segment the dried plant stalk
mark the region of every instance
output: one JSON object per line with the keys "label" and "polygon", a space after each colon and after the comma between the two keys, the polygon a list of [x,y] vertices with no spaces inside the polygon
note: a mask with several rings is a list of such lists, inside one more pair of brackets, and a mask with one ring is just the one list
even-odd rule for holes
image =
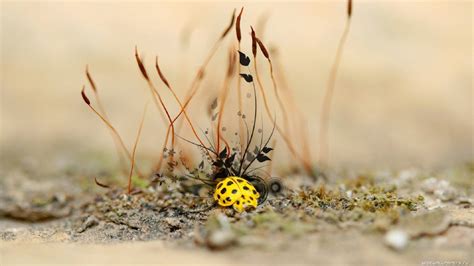
{"label": "dried plant stalk", "polygon": [[[84,85],[81,91],[81,95],[84,101],[87,105],[102,121],[110,130],[115,136],[118,141],[119,141],[120,145],[124,151],[127,155],[131,163],[133,161],[131,153],[129,152],[120,135],[113,125],[99,112],[92,106],[90,101],[88,97],[86,96],[85,91],[85,87]],[[135,170],[139,176],[143,176],[137,168],[135,168]]]}
{"label": "dried plant stalk", "polygon": [[[256,76],[258,86],[262,96],[266,112],[270,120],[275,120],[270,110],[264,88],[261,82],[258,70],[256,57],[257,53],[256,49],[257,45],[257,38],[255,32],[252,27],[252,47],[254,71]],[[307,158],[302,157],[296,150],[293,143],[289,137],[283,131],[277,124],[276,129],[280,136],[282,137],[290,152],[297,160],[299,160],[309,175],[313,175],[313,171],[312,167],[311,162],[307,160]]]}
{"label": "dried plant stalk", "polygon": [[[288,112],[286,106],[283,101],[279,93],[279,92],[274,74],[273,68],[273,64],[268,51],[262,41],[256,36],[256,41],[262,53],[267,60],[270,68],[270,73],[275,95],[279,104],[281,110],[283,114],[284,123],[284,127],[286,134],[287,138],[289,138],[290,134]],[[303,162],[302,162],[306,169],[309,174],[312,175],[311,158],[311,154],[309,148],[309,142],[307,138],[306,130],[302,129],[303,130],[299,130],[305,134],[302,139],[303,155],[300,157],[303,158]],[[303,115],[299,115],[302,119],[303,119]],[[304,125],[304,123],[301,124]]]}
{"label": "dried plant stalk", "polygon": [[132,188],[132,175],[134,170],[135,164],[135,159],[136,151],[140,138],[144,122],[148,105],[148,102],[145,106],[141,120],[138,130],[136,138],[133,146],[132,153],[132,160],[129,174],[128,179],[128,194],[131,194]]}
{"label": "dried plant stalk", "polygon": [[[175,141],[174,134],[174,128],[170,113],[169,112],[161,96],[149,77],[147,72],[140,57],[139,58],[137,47],[135,47],[135,57],[140,70],[143,76],[147,82],[147,84],[152,94],[152,97],[156,106],[158,110],[161,110],[162,107],[165,112],[167,117],[170,125],[171,125],[172,137],[172,149],[174,146]],[[160,107],[161,104],[161,108]]]}
{"label": "dried plant stalk", "polygon": [[169,139],[169,135],[172,127],[168,126],[165,136],[165,139],[161,148],[161,153],[160,151],[159,157],[156,164],[155,165],[153,169],[154,172],[159,172],[162,166],[162,165],[164,158],[164,152],[167,145]]}
{"label": "dried plant stalk", "polygon": [[[234,22],[235,16],[235,8],[232,15],[230,26],[227,27],[219,38],[214,44],[206,58],[203,63],[199,68],[191,84],[191,85],[186,94],[183,106],[178,114],[173,118],[173,123],[177,122],[176,121],[186,109],[198,91],[205,74],[205,70],[210,61],[214,56],[218,49],[220,45],[232,27]],[[181,127],[181,123],[180,122],[176,127],[178,128],[178,133]]]}
{"label": "dried plant stalk", "polygon": [[352,15],[352,0],[348,0],[347,7],[347,15],[349,19]]}
{"label": "dried plant stalk", "polygon": [[229,60],[227,73],[221,90],[220,101],[216,131],[217,133],[217,140],[216,151],[220,153],[220,142],[223,137],[221,137],[222,118],[224,113],[224,109],[226,105],[226,102],[230,85],[231,78],[233,77],[236,60],[236,56],[234,51],[231,48],[229,51]]}
{"label": "dried plant stalk", "polygon": [[300,120],[301,124],[299,128],[300,128],[302,144],[302,149],[303,157],[306,158],[311,162],[311,155],[308,135],[308,131],[307,124],[303,116]]}
{"label": "dried plant stalk", "polygon": [[[238,49],[240,52],[241,48],[241,19],[243,12],[244,8],[242,7],[236,21],[236,35],[238,43]],[[243,111],[242,92],[241,79],[237,77],[237,87],[238,107],[238,111],[241,115]],[[244,124],[242,120],[243,119],[239,119],[239,131],[240,147],[240,151],[243,151],[245,142],[244,131]],[[238,64],[238,74],[242,72],[241,64]]]}
{"label": "dried plant stalk", "polygon": [[261,40],[257,37],[256,40],[259,47],[265,57],[266,58],[270,68],[270,73],[273,87],[275,95],[277,99],[278,103],[283,115],[284,127],[285,131],[287,135],[291,135],[290,134],[288,119],[288,112],[285,105],[282,100],[279,93],[275,77],[274,76],[273,68],[273,64],[271,60],[270,55],[268,51]]}
{"label": "dried plant stalk", "polygon": [[[145,67],[144,66],[142,61],[138,54],[137,48],[135,46],[135,57],[140,70],[142,74],[146,81],[152,95],[152,98],[157,109],[161,110],[162,107],[165,112],[166,116],[168,120],[168,127],[165,140],[163,146],[166,147],[168,142],[169,132],[168,132],[171,127],[171,150],[174,151],[175,147],[175,135],[174,120],[172,119],[170,114],[161,96],[149,77]],[[160,154],[160,159],[159,157],[157,165],[154,169],[158,172],[161,168],[161,163],[163,160],[163,156],[164,148]],[[174,159],[174,153],[170,153],[170,159],[173,163]]]}
{"label": "dried plant stalk", "polygon": [[[273,79],[277,79],[279,84],[281,84],[281,91],[284,95],[283,99],[286,99],[287,104],[289,107],[289,114],[293,114],[296,117],[301,117],[300,111],[298,109],[295,103],[293,95],[292,95],[290,87],[287,80],[286,80],[284,68],[281,63],[275,55],[278,53],[274,53],[272,64],[272,66],[273,66],[275,71],[278,75],[273,77],[275,78]],[[291,119],[294,121],[295,123],[295,119]]]}
{"label": "dried plant stalk", "polygon": [[244,8],[245,7],[242,7],[240,12],[238,16],[237,15],[236,26],[236,36],[239,43],[240,43],[241,39],[241,19]]}
{"label": "dried plant stalk", "polygon": [[256,34],[252,26],[251,27],[251,31],[252,47],[252,53],[255,58],[257,54],[257,43],[256,38],[257,40]]}
{"label": "dried plant stalk", "polygon": [[[223,39],[221,36],[215,43],[211,49],[204,62],[200,67],[197,72],[193,80],[189,89],[186,94],[184,103],[181,108],[179,112],[173,119],[171,123],[177,131],[178,135],[182,124],[180,120],[176,126],[175,123],[179,118],[186,110],[187,107],[197,92],[202,81],[204,77],[205,70],[210,61],[214,56],[218,49]],[[163,159],[163,155],[161,152],[158,162],[154,168],[157,172],[161,167]],[[168,127],[163,148],[166,147],[166,143],[168,142],[169,136],[169,127]]]}
{"label": "dried plant stalk", "polygon": [[[290,87],[286,79],[284,69],[282,65],[278,59],[278,57],[274,57],[275,61],[275,72],[279,74],[276,77],[281,85],[282,91],[285,95],[283,98],[287,100],[287,103],[289,107],[289,112],[287,113],[292,115],[292,119],[288,119],[292,122],[290,127],[295,129],[297,133],[305,134],[304,121],[303,123],[304,116],[301,112],[297,107],[294,101],[294,98],[291,92]],[[303,164],[305,171],[313,177],[315,177],[312,168],[311,163],[312,161],[310,155],[303,154],[300,159],[305,160]],[[304,137],[302,136],[297,138],[301,140],[301,145],[304,147],[310,147],[309,141]]]}
{"label": "dried plant stalk", "polygon": [[234,8],[232,15],[231,20],[228,26],[224,31],[221,36],[221,39],[225,38],[225,36],[229,33],[232,28],[234,24],[235,18],[235,11],[236,11]]}
{"label": "dried plant stalk", "polygon": [[[179,105],[182,110],[185,117],[194,135],[198,141],[202,146],[205,146],[203,142],[197,133],[193,124],[186,111],[183,107],[183,105],[179,98],[175,92],[170,85],[168,81],[162,72],[159,66],[158,61],[158,57],[157,55],[155,62],[155,67],[159,76],[162,81],[170,91]],[[173,120],[169,127],[172,127],[174,123],[174,120]]]}
{"label": "dried plant stalk", "polygon": [[319,162],[322,167],[327,167],[329,158],[328,130],[329,121],[330,117],[331,105],[334,92],[335,85],[337,74],[341,59],[345,43],[349,32],[350,26],[350,20],[352,13],[352,2],[353,1],[349,0],[347,6],[347,18],[345,26],[344,31],[338,44],[336,55],[335,59],[331,68],[330,75],[328,79],[327,88],[324,96],[323,101],[320,119],[320,130],[319,135],[320,139],[319,141],[320,147],[318,157]]}
{"label": "dried plant stalk", "polygon": [[[85,71],[87,79],[94,93],[98,107],[99,110],[107,120],[109,120],[108,116],[103,104],[98,93],[98,90],[96,84],[89,71],[88,65],[86,65],[86,69]],[[112,137],[116,151],[119,160],[119,164],[124,167],[125,167],[125,160],[122,148],[120,147],[121,145],[115,134],[112,133],[114,132],[109,131]],[[129,154],[127,147],[123,147]],[[125,168],[124,169],[126,172]]]}

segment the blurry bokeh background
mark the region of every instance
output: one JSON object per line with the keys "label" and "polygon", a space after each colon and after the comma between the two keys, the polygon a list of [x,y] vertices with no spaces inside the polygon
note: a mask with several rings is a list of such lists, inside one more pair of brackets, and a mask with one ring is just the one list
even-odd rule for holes
{"label": "blurry bokeh background", "polygon": [[[245,6],[242,24],[244,35],[243,50],[250,54],[249,26],[253,24],[266,44],[276,52],[299,107],[307,119],[313,154],[318,150],[319,115],[324,91],[338,41],[343,30],[346,18],[344,1],[330,1],[295,3],[285,2],[207,3],[95,2],[1,1],[1,139],[2,155],[13,150],[24,155],[48,156],[56,150],[81,151],[104,151],[114,154],[113,143],[106,129],[86,107],[80,97],[80,89],[86,82],[84,70],[87,63],[98,85],[102,99],[112,120],[128,144],[132,143],[144,104],[149,98],[149,92],[134,61],[134,46],[138,46],[151,73],[155,54],[159,55],[162,68],[180,96],[183,97],[196,71],[216,39],[228,23],[232,10]],[[355,1],[352,23],[337,81],[330,130],[331,165],[372,167],[441,166],[473,160],[472,33],[472,1]],[[210,100],[222,84],[228,46],[236,39],[233,31],[210,65],[201,92],[192,105],[195,119],[202,129],[207,127],[206,110]],[[159,152],[166,127],[151,105],[139,151],[141,158]],[[280,142],[278,159],[282,165],[292,160]],[[265,86],[271,89],[267,66],[262,63],[260,68]],[[175,113],[178,108],[160,83],[163,93]],[[235,102],[235,79],[231,96],[231,102]]]}

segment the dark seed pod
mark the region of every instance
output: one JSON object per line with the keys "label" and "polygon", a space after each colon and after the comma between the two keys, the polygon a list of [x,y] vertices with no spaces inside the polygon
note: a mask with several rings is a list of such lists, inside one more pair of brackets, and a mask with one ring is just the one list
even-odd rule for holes
{"label": "dark seed pod", "polygon": [[347,14],[349,18],[351,17],[352,13],[352,1],[350,0],[348,0],[347,5]]}
{"label": "dark seed pod", "polygon": [[169,89],[170,87],[169,83],[166,78],[162,72],[159,66],[158,60],[158,56],[156,56],[155,61],[155,67],[157,71],[160,78],[165,85],[166,85]]}
{"label": "dark seed pod", "polygon": [[242,7],[240,12],[236,20],[236,34],[238,42],[240,43],[241,39],[241,30],[240,26],[241,18],[243,11],[244,8]]}
{"label": "dark seed pod", "polygon": [[142,73],[143,76],[148,82],[149,78],[149,77],[146,70],[140,57],[139,58],[137,47],[135,47],[135,57],[139,68],[141,73]]}
{"label": "dark seed pod", "polygon": [[269,59],[269,55],[268,51],[260,39],[256,38],[256,40],[260,49],[265,57],[268,59]]}
{"label": "dark seed pod", "polygon": [[84,86],[81,91],[81,95],[84,101],[87,105],[90,105],[90,101],[86,95],[84,90]]}
{"label": "dark seed pod", "polygon": [[257,39],[256,34],[252,26],[251,28],[252,45],[252,53],[254,57],[256,57],[257,51]]}

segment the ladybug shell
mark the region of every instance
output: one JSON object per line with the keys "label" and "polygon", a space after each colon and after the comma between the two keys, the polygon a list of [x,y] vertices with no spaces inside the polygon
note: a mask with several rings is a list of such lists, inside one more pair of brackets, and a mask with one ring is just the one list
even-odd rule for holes
{"label": "ladybug shell", "polygon": [[240,212],[250,207],[256,208],[258,203],[257,199],[261,196],[257,191],[253,185],[246,180],[242,178],[234,176],[231,176],[226,178],[222,181],[218,183],[216,189],[214,193],[214,198],[218,203],[221,206],[227,207],[232,205],[234,209]]}

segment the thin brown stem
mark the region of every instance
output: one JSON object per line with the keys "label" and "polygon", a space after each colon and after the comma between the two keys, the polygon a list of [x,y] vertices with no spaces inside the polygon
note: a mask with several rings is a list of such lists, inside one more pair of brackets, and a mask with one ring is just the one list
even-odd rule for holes
{"label": "thin brown stem", "polygon": [[229,157],[231,152],[230,153],[231,149],[230,146],[227,140],[221,135],[220,134],[220,138],[224,144],[228,152],[227,154],[227,158]]}
{"label": "thin brown stem", "polygon": [[[169,122],[169,126],[171,126],[172,135],[171,139],[171,149],[174,150],[175,139],[175,135],[173,122],[170,114],[161,96],[154,85],[150,79],[142,61],[138,54],[138,50],[135,46],[135,55],[137,63],[142,74],[144,78],[147,82],[147,84],[152,94],[152,97],[154,101],[155,105],[158,110],[161,110],[162,107],[164,110]],[[161,109],[160,107],[161,104]]]}
{"label": "thin brown stem", "polygon": [[[288,113],[292,115],[292,119],[288,119],[291,121],[291,128],[298,128],[297,132],[303,133],[304,129],[304,116],[301,112],[297,107],[294,100],[290,87],[286,79],[284,69],[278,57],[274,56],[275,62],[275,69],[278,75],[276,77],[281,85],[282,90],[280,91],[284,93],[284,99],[286,99],[290,112]],[[312,161],[309,153],[305,154],[301,157],[305,171],[311,176],[315,178],[311,163]],[[301,145],[305,147],[310,147],[308,140],[303,135],[302,137],[298,137],[302,143]]]}
{"label": "thin brown stem", "polygon": [[[155,67],[159,76],[162,81],[170,91],[178,103],[180,107],[183,111],[185,117],[194,135],[198,141],[203,147],[205,145],[197,133],[193,124],[186,111],[183,107],[183,105],[179,98],[165,77],[160,68],[158,62],[158,57],[156,57],[155,63]],[[169,127],[173,127],[174,121],[173,119]]]}
{"label": "thin brown stem", "polygon": [[267,59],[267,60],[269,64],[271,77],[272,82],[274,91],[276,97],[283,115],[284,128],[286,133],[286,134],[290,135],[289,125],[288,120],[289,120],[288,116],[288,112],[285,105],[282,100],[280,96],[275,77],[274,78],[273,66],[272,62],[270,58]]}
{"label": "thin brown stem", "polygon": [[217,152],[220,152],[220,145],[221,135],[222,120],[224,112],[224,109],[226,105],[226,102],[228,95],[230,84],[229,84],[234,73],[235,61],[235,54],[232,48],[229,52],[229,57],[228,70],[221,90],[220,101],[216,131],[217,133],[217,142],[216,149],[217,147]]}
{"label": "thin brown stem", "polygon": [[148,102],[145,106],[141,120],[137,134],[133,148],[132,153],[132,158],[130,170],[128,178],[128,194],[131,194],[132,186],[132,175],[134,170],[135,164],[135,159],[136,151],[140,138],[144,122],[148,105]]}
{"label": "thin brown stem", "polygon": [[161,150],[159,159],[154,168],[155,170],[155,172],[159,172],[161,170],[162,162],[163,164],[164,155],[164,151],[168,142],[169,138],[169,134],[170,134],[171,127],[169,126],[167,129],[164,142],[163,143]]}
{"label": "thin brown stem", "polygon": [[[279,94],[279,93],[273,71],[273,65],[271,60],[270,55],[267,49],[263,43],[256,35],[254,31],[252,31],[252,35],[253,41],[257,43],[264,57],[266,58],[269,65],[270,69],[271,78],[275,96],[276,96],[279,106],[283,114],[284,122],[284,126],[287,136],[291,135],[290,134],[288,123],[288,117],[286,108]],[[255,63],[255,67],[257,74],[257,79],[262,89],[264,87],[261,84],[258,74],[256,66],[256,61]]]}
{"label": "thin brown stem", "polygon": [[[284,93],[284,99],[286,99],[287,103],[289,106],[290,113],[296,115],[300,115],[300,112],[296,106],[293,95],[292,94],[287,80],[286,79],[284,70],[282,65],[278,57],[274,57],[275,61],[275,69],[278,74],[278,80],[281,85],[282,90],[280,91]],[[295,119],[291,119],[294,121],[295,123]],[[273,66],[273,62],[272,60],[272,64]]]}
{"label": "thin brown stem", "polygon": [[265,91],[261,82],[257,66],[256,58],[254,55],[253,65],[254,63],[254,70],[256,75],[257,83],[263,99],[265,108],[268,115],[271,120],[273,120],[273,115],[272,117],[271,112],[268,103]]}
{"label": "thin brown stem", "polygon": [[[243,109],[242,92],[242,88],[241,79],[237,77],[237,88],[238,106],[238,110],[240,117],[243,113]],[[244,127],[244,125],[242,119],[239,119],[239,132],[240,146],[240,150],[243,151],[243,148],[245,144]],[[238,71],[237,75],[241,73],[241,64],[238,64]],[[238,45],[239,50],[241,49],[240,41]]]}
{"label": "thin brown stem", "polygon": [[[241,48],[241,25],[240,23],[244,8],[242,7],[236,21],[236,36],[238,44],[238,49],[240,52]],[[238,105],[238,109],[239,115],[242,115],[243,109],[242,94],[242,90],[241,79],[237,77],[237,89]],[[244,146],[245,145],[244,126],[242,119],[239,119],[239,133],[240,147],[240,151],[243,152]],[[239,62],[238,66],[238,70],[237,74],[238,76],[241,72],[241,65]]]}
{"label": "thin brown stem", "polygon": [[[337,73],[341,59],[345,43],[349,32],[350,24],[350,12],[348,18],[346,22],[345,28],[338,45],[335,59],[333,63],[327,85],[327,88],[324,96],[323,101],[322,109],[320,119],[320,130],[319,134],[320,140],[319,139],[320,147],[318,157],[319,162],[322,167],[327,167],[328,162],[329,158],[328,129],[329,121],[330,117],[331,105],[334,92],[335,84],[337,76]],[[349,0],[350,11],[352,10],[351,5]]]}
{"label": "thin brown stem", "polygon": [[205,70],[205,69],[210,61],[217,51],[217,49],[222,40],[220,38],[214,45],[210,52],[203,63],[198,70],[196,75],[193,80],[190,88],[187,92],[185,98],[185,100],[183,106],[178,114],[174,117],[173,122],[174,123],[181,115],[186,109],[197,92],[199,88],[199,86],[204,76]]}
{"label": "thin brown stem", "polygon": [[[217,51],[220,45],[224,39],[230,31],[234,24],[235,16],[235,8],[231,18],[230,24],[226,28],[221,35],[216,41],[210,51],[203,63],[198,70],[196,75],[193,80],[189,89],[186,94],[185,99],[183,106],[177,116],[173,120],[173,124],[186,109],[193,98],[197,92],[203,79],[205,72],[205,70],[210,61],[213,57]],[[177,126],[179,130],[181,126],[181,122]]]}
{"label": "thin brown stem", "polygon": [[[295,158],[299,160],[309,175],[313,175],[313,171],[310,160],[309,162],[308,159],[309,158],[305,158],[298,153],[291,140],[283,131],[277,123],[276,128],[276,129],[279,134],[283,139],[290,152]],[[274,117],[273,117],[269,108],[264,89],[259,77],[258,69],[257,67],[256,56],[254,56],[254,68],[257,80],[257,82],[258,86],[263,98],[266,111],[267,114],[270,120],[274,120]]]}
{"label": "thin brown stem", "polygon": [[302,148],[304,158],[308,158],[309,161],[313,161],[311,159],[310,144],[309,146],[308,131],[307,124],[304,118],[301,118],[300,121],[301,122],[300,131],[302,135],[301,137],[303,145],[302,144],[303,150]]}
{"label": "thin brown stem", "polygon": [[[132,157],[123,140],[118,132],[108,120],[99,112],[91,105],[90,101],[85,94],[84,89],[85,91],[85,86],[83,86],[81,93],[82,96],[85,102],[88,106],[101,120],[110,130],[115,136],[119,142],[120,146],[127,155],[128,159],[129,158],[130,162],[132,162]],[[140,171],[136,168],[135,167],[136,171],[139,176],[143,176]]]}
{"label": "thin brown stem", "polygon": [[[93,91],[98,107],[99,111],[101,112],[105,119],[109,120],[107,113],[101,100],[98,91],[96,84],[89,71],[89,68],[87,64],[86,66],[86,71],[85,69],[86,76],[91,87]],[[122,169],[126,172],[125,164],[125,160],[123,152],[120,146],[120,142],[119,141],[113,132],[109,131],[110,135],[111,134],[119,161],[119,164],[125,168]]]}

